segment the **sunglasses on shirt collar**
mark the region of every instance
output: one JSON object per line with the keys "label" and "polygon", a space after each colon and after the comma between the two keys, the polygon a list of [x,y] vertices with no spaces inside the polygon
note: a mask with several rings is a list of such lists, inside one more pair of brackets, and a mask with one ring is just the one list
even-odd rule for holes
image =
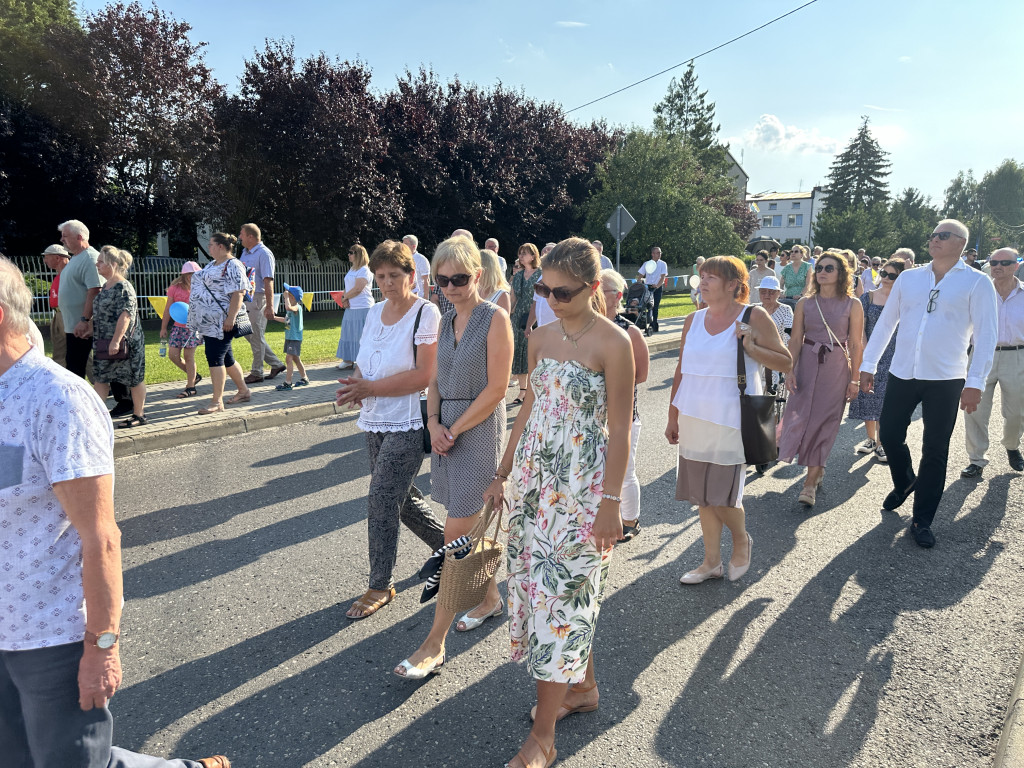
{"label": "sunglasses on shirt collar", "polygon": [[552,297],[560,303],[568,303],[589,286],[585,284],[574,290],[562,287],[551,288],[539,282],[534,285],[534,290],[537,295],[545,299]]}

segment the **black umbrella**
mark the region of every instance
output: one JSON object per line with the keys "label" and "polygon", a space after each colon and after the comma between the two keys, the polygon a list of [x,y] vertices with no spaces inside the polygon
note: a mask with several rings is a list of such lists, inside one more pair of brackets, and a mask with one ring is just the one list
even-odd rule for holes
{"label": "black umbrella", "polygon": [[747,243],[745,250],[750,253],[754,253],[760,250],[768,250],[773,246],[777,248],[781,248],[780,243],[772,238],[767,236],[760,236],[753,239]]}

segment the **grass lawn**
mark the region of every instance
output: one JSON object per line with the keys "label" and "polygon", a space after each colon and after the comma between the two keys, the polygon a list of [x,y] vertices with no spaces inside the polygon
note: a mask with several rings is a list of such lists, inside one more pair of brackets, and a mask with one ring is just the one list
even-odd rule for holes
{"label": "grass lawn", "polygon": [[[304,365],[336,361],[337,344],[340,336],[341,311],[305,313],[302,358]],[[170,360],[159,356],[159,330],[146,330],[146,384],[155,384],[173,381],[181,381],[184,387],[185,375]],[[687,293],[665,294],[660,307],[660,318],[668,318],[687,315],[695,310]],[[284,331],[285,325],[272,322],[268,325],[267,338],[272,348],[283,361]],[[245,339],[236,339],[232,345],[233,353],[245,373],[249,373],[252,357],[250,346]],[[208,380],[208,368],[202,346],[196,349],[196,360],[198,372]],[[47,340],[46,349],[50,354],[50,346]]]}

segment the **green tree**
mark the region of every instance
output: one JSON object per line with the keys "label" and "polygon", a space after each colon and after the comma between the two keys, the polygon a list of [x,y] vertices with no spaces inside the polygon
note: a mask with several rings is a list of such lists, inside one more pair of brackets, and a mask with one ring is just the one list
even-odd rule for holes
{"label": "green tree", "polygon": [[889,212],[892,236],[887,245],[887,249],[880,254],[884,257],[899,247],[908,247],[914,250],[920,260],[930,260],[927,250],[927,244],[930,233],[940,218],[939,212],[931,203],[930,198],[925,198],[920,191],[914,188],[907,188],[892,203]]}
{"label": "green tree", "polygon": [[981,251],[985,256],[993,248],[1012,246],[1017,247],[1024,239],[1024,166],[1011,159],[1006,159],[995,170],[985,173],[981,183],[981,192],[984,197],[984,232],[978,232],[986,241],[986,250]]}
{"label": "green tree", "polygon": [[75,3],[68,0],[0,0],[0,33],[14,32],[36,40],[40,39],[44,33],[55,26],[73,27],[78,26]]}
{"label": "green tree", "polygon": [[692,60],[681,79],[674,78],[670,81],[666,95],[654,108],[655,116],[654,125],[655,131],[679,136],[690,148],[700,160],[706,151],[719,146],[717,138],[721,126],[715,123],[715,103],[707,100],[708,92],[699,90],[698,81]]}
{"label": "green tree", "polygon": [[841,210],[826,208],[814,223],[814,242],[827,248],[848,248],[854,250],[864,248],[870,255],[885,258],[900,247],[908,247],[927,260],[926,240],[939,217],[939,213],[919,191],[913,188],[907,188],[891,203],[877,202],[870,206],[860,205]]}
{"label": "green tree", "polygon": [[732,221],[724,212],[724,206],[734,199],[734,191],[728,178],[706,175],[690,148],[669,134],[633,129],[622,137],[606,161],[597,171],[597,188],[584,205],[586,231],[590,237],[606,235],[605,222],[618,204],[623,204],[637,220],[637,225],[623,242],[622,257],[624,261],[638,263],[646,259],[653,245],[661,245],[667,262],[674,265],[691,265],[698,256],[743,253],[744,241],[736,232]]}
{"label": "green tree", "polygon": [[888,160],[888,153],[883,151],[870,132],[869,118],[865,116],[857,133],[846,149],[835,157],[828,176],[828,197],[825,208],[834,212],[844,211],[857,206],[869,207],[888,200],[889,194],[887,179],[890,173],[891,164]]}

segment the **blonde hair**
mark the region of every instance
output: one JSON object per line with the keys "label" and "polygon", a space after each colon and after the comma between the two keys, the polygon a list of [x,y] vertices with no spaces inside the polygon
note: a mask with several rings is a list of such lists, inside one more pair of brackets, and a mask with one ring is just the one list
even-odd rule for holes
{"label": "blonde hair", "polygon": [[177,278],[172,281],[171,286],[175,286],[184,289],[190,289],[192,272],[180,274]]}
{"label": "blonde hair", "polygon": [[117,248],[110,245],[104,245],[100,251],[100,258],[118,274],[122,276],[126,275],[133,262],[132,254],[126,250]]}
{"label": "blonde hair", "polygon": [[[837,296],[853,296],[853,288],[852,272],[844,254],[838,251],[830,250],[824,252],[818,259],[815,268],[826,258],[830,258],[837,262],[837,275],[836,288]],[[818,295],[820,291],[816,272],[812,270],[812,276],[805,295],[809,297]]]}
{"label": "blonde hair", "polygon": [[350,248],[349,251],[353,256],[352,264],[356,268],[360,268],[367,265],[369,261],[369,257],[365,247],[357,243]]}
{"label": "blonde hair", "polygon": [[[560,241],[541,261],[541,271],[556,271],[577,279],[589,286],[600,281],[601,270],[599,254],[591,242],[581,238],[575,237]],[[602,291],[595,291],[592,295],[592,306],[601,315],[606,315],[606,307]]]}
{"label": "blonde hair", "polygon": [[246,223],[241,226],[240,230],[246,232],[252,236],[256,237],[257,241],[262,239],[261,230],[255,223]]}
{"label": "blonde hair", "polygon": [[452,262],[471,275],[477,275],[481,268],[481,262],[480,251],[474,242],[465,236],[454,236],[440,243],[434,253],[431,268],[432,276],[436,282],[437,270],[445,263]]}
{"label": "blonde hair", "polygon": [[626,291],[626,284],[624,278],[614,269],[609,268],[601,270],[600,277],[602,285],[615,289],[620,295],[616,308],[617,311],[623,307],[622,299]]}
{"label": "blonde hair", "polygon": [[501,270],[497,255],[491,249],[485,249],[480,252],[482,270],[478,290],[481,297],[489,300],[494,293],[499,290],[510,291],[510,286]]}
{"label": "blonde hair", "polygon": [[737,257],[729,255],[719,255],[707,259],[700,267],[700,274],[708,273],[717,276],[726,282],[733,281],[738,281],[739,285],[734,291],[734,300],[740,304],[746,304],[749,298],[748,271],[744,262]]}

